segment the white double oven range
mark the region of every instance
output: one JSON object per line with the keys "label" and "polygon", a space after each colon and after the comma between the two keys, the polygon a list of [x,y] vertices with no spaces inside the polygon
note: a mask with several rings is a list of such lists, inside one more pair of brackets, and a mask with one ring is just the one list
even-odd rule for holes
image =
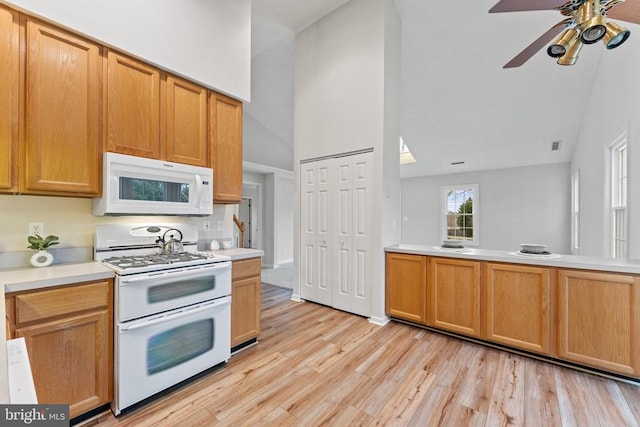
{"label": "white double oven range", "polygon": [[95,260],[113,269],[116,274],[114,292],[114,398],[112,409],[116,416],[127,408],[205,370],[228,361],[230,354],[231,261],[229,257],[197,252],[198,228],[189,224],[109,224],[96,226],[95,243]]}

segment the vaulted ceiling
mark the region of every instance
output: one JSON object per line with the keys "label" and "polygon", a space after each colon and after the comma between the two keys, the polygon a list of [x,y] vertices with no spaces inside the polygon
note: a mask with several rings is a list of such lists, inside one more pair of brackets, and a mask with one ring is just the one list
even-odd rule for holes
{"label": "vaulted ceiling", "polygon": [[[402,21],[402,88],[401,135],[416,159],[417,163],[401,166],[401,177],[431,175],[570,161],[592,85],[600,62],[614,55],[640,55],[640,26],[624,23],[633,33],[628,41],[618,49],[607,51],[601,43],[584,47],[576,64],[568,67],[559,65],[542,50],[522,67],[503,70],[502,65],[564,17],[555,11],[542,11],[489,14],[489,10],[498,0],[443,2],[419,0],[394,0]],[[253,0],[253,52],[254,58],[284,37],[289,37],[344,4],[346,0]],[[263,113],[256,109],[251,113],[260,121],[267,122],[275,118],[261,119]],[[553,141],[561,141],[559,150],[551,151]],[[287,111],[281,111],[280,120],[289,120]],[[462,165],[452,166],[451,162],[466,162]]]}

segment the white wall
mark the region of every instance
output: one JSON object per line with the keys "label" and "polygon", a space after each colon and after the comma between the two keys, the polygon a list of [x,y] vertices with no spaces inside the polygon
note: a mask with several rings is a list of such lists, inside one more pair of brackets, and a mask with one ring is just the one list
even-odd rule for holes
{"label": "white wall", "polygon": [[60,0],[52,1],[30,0],[0,0],[22,10],[83,34],[104,44],[118,49],[165,69],[237,98],[247,101],[251,99],[251,0],[184,0],[180,1],[164,0],[113,1],[107,0]]}
{"label": "white wall", "polygon": [[294,38],[293,33],[282,30],[278,34],[281,39],[268,47],[264,47],[252,59],[252,102],[244,104],[243,125],[244,149],[244,160],[250,162],[287,170],[293,170],[293,145],[294,89],[293,63],[294,51]]}
{"label": "white wall", "polygon": [[277,266],[275,250],[275,223],[276,219],[275,214],[275,174],[266,174],[264,177],[264,207],[263,216],[264,220],[263,225],[263,249],[265,253],[262,261],[264,267],[268,267],[273,268]]}
{"label": "white wall", "polygon": [[413,244],[438,245],[440,241],[441,186],[458,184],[479,184],[479,225],[480,247],[485,249],[508,250],[518,250],[520,242],[548,244],[549,250],[558,253],[570,253],[570,163],[555,164],[415,178],[402,179],[402,242]]}
{"label": "white wall", "polygon": [[294,203],[294,180],[292,175],[286,176],[275,174],[275,218],[274,237],[275,249],[275,263],[278,265],[293,261]]}
{"label": "white wall", "polygon": [[296,35],[295,66],[295,161],[372,147],[381,147],[383,127],[384,55],[383,13],[380,6],[382,0],[353,0]]}
{"label": "white wall", "polygon": [[605,148],[627,129],[629,130],[628,149],[629,181],[628,185],[629,205],[629,258],[640,259],[640,167],[640,88],[637,77],[640,73],[640,25],[629,24],[632,35],[625,44],[616,49],[603,52],[593,87],[589,88],[591,95],[585,110],[585,115],[572,161],[572,173],[580,171],[580,255],[608,257],[605,241],[609,234],[606,224],[605,206],[609,204],[605,199]]}
{"label": "white wall", "polygon": [[[301,160],[374,147],[373,214],[371,284],[373,321],[384,321],[384,245],[389,242],[394,243],[398,240],[390,231],[394,215],[397,219],[397,190],[399,179],[398,167],[386,158],[388,148],[393,144],[397,152],[399,121],[399,68],[400,30],[399,19],[392,0],[352,0],[298,34],[296,38],[295,73],[295,121],[294,160],[296,175],[295,187],[296,201],[295,232],[296,252],[293,260],[299,259],[300,226],[299,191],[299,165]],[[294,296],[299,295],[298,270],[294,261]],[[392,67],[392,61],[387,62],[387,54],[397,63]],[[389,198],[384,197],[385,188],[389,189]]]}

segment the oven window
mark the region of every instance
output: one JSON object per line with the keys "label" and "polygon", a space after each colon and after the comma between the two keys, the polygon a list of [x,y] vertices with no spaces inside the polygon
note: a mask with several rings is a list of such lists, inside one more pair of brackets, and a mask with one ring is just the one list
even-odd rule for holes
{"label": "oven window", "polygon": [[148,289],[147,297],[149,303],[156,303],[166,301],[174,300],[179,298],[196,294],[203,292],[210,291],[215,289],[215,276],[210,276],[199,278],[179,281],[161,285],[153,286]]}
{"label": "oven window", "polygon": [[181,183],[124,177],[119,177],[119,199],[124,200],[153,201],[159,201],[181,203],[189,203],[189,192],[190,186],[186,183]]}
{"label": "oven window", "polygon": [[214,319],[204,319],[174,328],[153,336],[148,339],[147,348],[147,372],[149,376],[166,370],[184,363],[205,353],[213,348],[214,338]]}

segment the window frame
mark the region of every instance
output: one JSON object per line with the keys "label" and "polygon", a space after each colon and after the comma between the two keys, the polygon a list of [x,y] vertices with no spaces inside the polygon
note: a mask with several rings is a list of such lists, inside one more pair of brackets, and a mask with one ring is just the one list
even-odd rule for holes
{"label": "window frame", "polygon": [[473,222],[473,240],[462,240],[466,246],[474,246],[476,247],[480,245],[480,236],[479,229],[480,219],[479,217],[480,207],[479,184],[454,184],[450,185],[441,186],[440,230],[441,241],[448,239],[447,225],[448,205],[448,191],[471,190],[473,194],[472,198],[473,202],[472,220]]}
{"label": "window frame", "polygon": [[[610,197],[609,201],[610,213],[610,228],[609,232],[610,244],[610,257],[618,259],[626,259],[628,252],[628,161],[628,148],[627,139],[625,134],[610,145]],[[622,221],[616,220],[622,216]]]}
{"label": "window frame", "polygon": [[575,255],[579,255],[580,247],[580,169],[571,177],[571,252]]}

